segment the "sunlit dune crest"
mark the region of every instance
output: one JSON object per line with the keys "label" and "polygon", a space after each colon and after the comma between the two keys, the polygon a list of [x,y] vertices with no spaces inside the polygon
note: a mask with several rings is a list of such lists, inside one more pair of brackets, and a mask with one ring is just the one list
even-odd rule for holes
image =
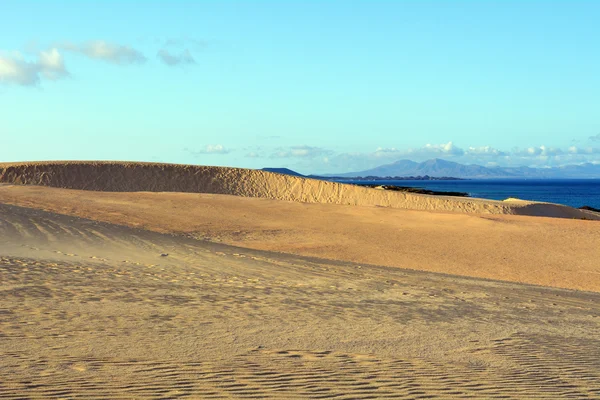
{"label": "sunlit dune crest", "polygon": [[506,214],[574,218],[600,219],[598,214],[561,205],[530,202],[503,202],[479,199],[436,196],[378,190],[333,182],[297,177],[256,170],[224,167],[128,162],[58,161],[54,162],[0,163],[0,182],[58,187],[62,188],[119,192],[133,192],[137,191],[209,193],[313,203],[325,203],[367,206],[375,206],[416,210],[495,214]]}

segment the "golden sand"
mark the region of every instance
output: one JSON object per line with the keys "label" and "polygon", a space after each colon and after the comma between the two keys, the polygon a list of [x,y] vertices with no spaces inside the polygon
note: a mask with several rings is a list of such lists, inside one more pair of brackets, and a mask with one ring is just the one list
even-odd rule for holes
{"label": "golden sand", "polygon": [[[383,192],[393,204],[430,204],[436,211],[373,206],[384,199],[365,189],[272,175],[236,170],[181,167],[185,172],[168,178],[169,167],[152,165],[145,176],[143,165],[101,164],[92,168],[85,189],[113,188],[111,192],[0,184],[0,399],[94,398],[99,399],[166,398],[207,399],[256,398],[289,399],[417,399],[430,398],[535,399],[600,397],[600,235],[597,221],[513,215],[528,209],[529,205],[491,202],[419,196],[415,203]],[[14,167],[0,166],[4,182],[68,186],[86,182],[85,169],[76,164],[39,164],[16,175]],[[203,193],[126,192],[152,184],[152,178],[162,174],[154,189],[194,188],[190,183],[204,180]],[[275,194],[293,202],[265,197],[272,182],[291,185]],[[558,210],[565,217],[572,209],[539,205],[535,212]],[[105,165],[117,165],[123,175],[95,174],[99,171],[117,173]],[[209,194],[225,187],[234,188],[230,194]],[[361,206],[344,204],[361,194]],[[210,183],[202,171],[212,171]],[[81,168],[70,172],[63,165]],[[242,184],[226,176],[240,177]]]}
{"label": "golden sand", "polygon": [[59,213],[161,232],[180,234],[200,239],[250,248],[332,259],[541,285],[586,290],[600,291],[600,222],[586,220],[527,216],[433,212],[376,207],[305,203],[213,194],[79,191],[44,187],[8,185],[0,187],[0,202],[47,210]]}

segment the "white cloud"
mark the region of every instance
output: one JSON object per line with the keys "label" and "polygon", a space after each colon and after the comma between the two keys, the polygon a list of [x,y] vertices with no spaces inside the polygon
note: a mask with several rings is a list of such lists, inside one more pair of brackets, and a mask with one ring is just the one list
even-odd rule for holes
{"label": "white cloud", "polygon": [[489,146],[470,146],[465,149],[457,146],[452,142],[438,144],[427,144],[421,147],[402,150],[394,147],[380,147],[371,152],[341,153],[329,158],[329,165],[319,165],[323,172],[348,172],[364,170],[405,159],[419,162],[434,158],[443,158],[465,164],[475,164],[491,166],[555,166],[588,162],[593,162],[599,158],[600,148],[594,147],[586,147],[582,148],[573,146],[565,149],[543,145],[509,151],[505,151]]}
{"label": "white cloud", "polygon": [[[387,158],[408,157],[420,159],[425,159],[439,157],[453,157],[465,155],[467,152],[450,141],[449,142],[440,144],[433,144],[429,143],[419,148],[410,148],[405,150],[401,150],[394,147],[390,148],[385,148],[379,147],[372,153],[368,153],[369,157],[374,158]],[[489,147],[477,148],[471,147],[473,154],[480,152],[486,151],[490,152],[495,150]]]}
{"label": "white cloud", "polygon": [[480,147],[469,146],[466,150],[457,146],[451,141],[440,144],[427,144],[420,148],[415,148],[404,151],[400,151],[394,148],[393,149],[397,155],[411,156],[421,158],[444,157],[460,157],[465,156],[488,157],[495,157],[504,156],[509,154],[505,152],[490,146],[478,146]]}
{"label": "white cloud", "polygon": [[505,156],[509,153],[487,146],[475,147],[470,146],[465,152],[468,155],[479,156],[492,157]]}
{"label": "white cloud", "polygon": [[[455,145],[451,141],[447,143],[437,144],[427,144],[419,148],[411,148],[403,150],[393,147],[389,148],[379,147],[372,153],[355,153],[355,155],[362,155],[372,159],[392,158],[397,159],[398,157],[427,158],[432,158],[442,156],[460,156],[465,154],[465,151]],[[469,149],[477,149],[472,147]],[[480,149],[484,148],[476,148]]]}
{"label": "white cloud", "polygon": [[[60,43],[49,49],[39,52],[35,60],[27,59],[19,52],[0,52],[0,83],[7,83],[25,86],[35,86],[40,82],[41,78],[49,80],[56,80],[64,78],[70,75],[65,65],[63,51],[78,53],[91,58],[121,65],[145,62],[146,58],[138,51],[128,46],[113,44],[99,40],[79,44],[68,42]],[[180,57],[181,61],[189,61],[184,51]]]}
{"label": "white cloud", "polygon": [[34,85],[38,83],[39,79],[39,72],[37,64],[25,61],[22,57],[20,53],[13,53],[11,54],[0,54],[0,82],[11,83],[22,85]]}
{"label": "white cloud", "polygon": [[561,148],[548,147],[544,145],[537,147],[530,147],[522,150],[516,149],[513,154],[523,157],[550,157],[560,155],[565,153]]}
{"label": "white cloud", "polygon": [[55,47],[49,50],[40,52],[37,59],[33,61],[27,61],[20,52],[0,53],[0,82],[20,85],[25,86],[33,86],[38,84],[41,77],[52,80],[56,80],[62,78],[67,77],[69,74],[66,69],[62,55]]}
{"label": "white cloud", "polygon": [[568,152],[571,154],[588,154],[586,155],[600,154],[600,148],[590,147],[585,147],[583,148],[575,146],[572,146],[568,148]]}
{"label": "white cloud", "polygon": [[216,145],[208,144],[210,145],[206,145],[202,150],[192,152],[192,153],[199,154],[227,154],[231,152],[231,150],[224,147],[223,145],[219,144],[214,144]]}
{"label": "white cloud", "polygon": [[176,55],[170,53],[167,49],[162,49],[158,51],[157,56],[163,63],[170,66],[183,65],[189,65],[197,63],[187,48],[181,53]]}
{"label": "white cloud", "polygon": [[62,56],[56,48],[49,49],[51,50],[41,52],[39,58],[39,62],[40,70],[43,76],[48,79],[55,80],[65,77],[69,75],[65,67],[64,60]]}
{"label": "white cloud", "polygon": [[86,56],[90,58],[104,61],[115,64],[122,65],[141,63],[146,62],[146,57],[140,52],[128,46],[111,43],[101,40],[96,40],[78,44],[70,42],[65,42],[58,45],[58,47],[66,51],[78,53]]}
{"label": "white cloud", "polygon": [[452,141],[445,144],[426,144],[420,151],[425,153],[430,152],[433,156],[434,154],[457,155],[464,155],[464,150],[454,145]]}
{"label": "white cloud", "polygon": [[600,148],[594,147],[588,147],[570,146],[566,148],[559,148],[542,145],[540,146],[534,146],[523,149],[516,148],[506,157],[499,159],[504,166],[517,166],[546,167],[579,164],[598,161],[600,153]]}

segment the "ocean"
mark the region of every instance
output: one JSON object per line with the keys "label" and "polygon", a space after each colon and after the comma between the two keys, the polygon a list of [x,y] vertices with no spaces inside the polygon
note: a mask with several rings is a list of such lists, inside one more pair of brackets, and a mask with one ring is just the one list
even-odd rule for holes
{"label": "ocean", "polygon": [[456,191],[469,193],[470,197],[474,197],[497,200],[503,200],[510,197],[515,197],[520,199],[556,203],[575,207],[588,206],[600,209],[600,179],[571,179],[567,180],[561,179],[554,180],[548,179],[531,180],[523,179],[517,180],[511,179],[488,180],[463,180],[449,181],[399,180],[355,181],[339,180],[345,183],[387,185],[404,186],[439,191]]}

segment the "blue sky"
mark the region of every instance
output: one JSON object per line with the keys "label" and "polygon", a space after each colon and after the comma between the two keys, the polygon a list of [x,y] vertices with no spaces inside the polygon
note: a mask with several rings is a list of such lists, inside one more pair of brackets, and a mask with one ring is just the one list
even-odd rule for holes
{"label": "blue sky", "polygon": [[465,163],[544,166],[600,161],[600,2],[596,1],[175,1],[0,1],[0,161],[67,159],[136,160],[247,167],[286,166],[307,173],[355,171],[405,158],[419,161],[436,157]]}

